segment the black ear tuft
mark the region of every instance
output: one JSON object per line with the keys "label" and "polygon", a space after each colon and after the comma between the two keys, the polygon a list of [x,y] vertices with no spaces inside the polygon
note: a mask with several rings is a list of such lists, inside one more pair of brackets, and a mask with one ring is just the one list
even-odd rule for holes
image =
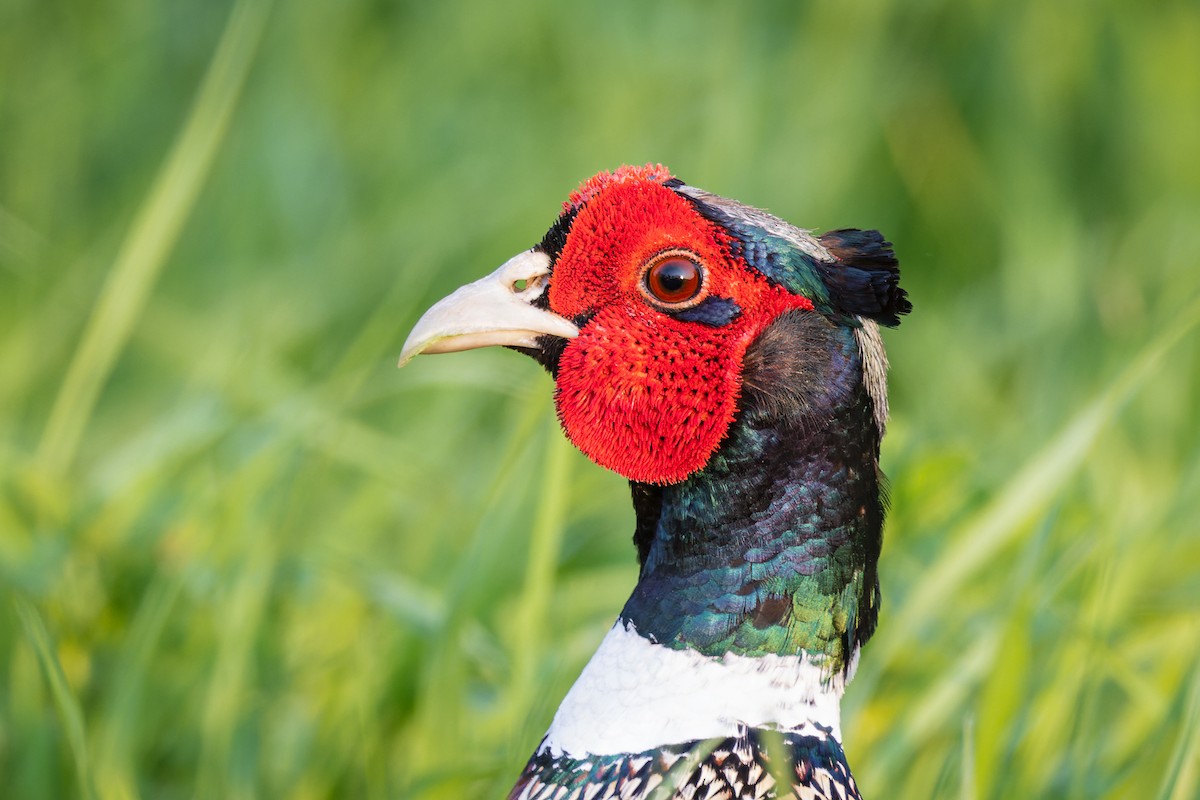
{"label": "black ear tuft", "polygon": [[840,229],[820,235],[819,241],[837,259],[832,262],[818,262],[816,268],[829,291],[831,303],[838,311],[871,319],[890,327],[899,325],[899,315],[909,313],[912,307],[905,291],[899,285],[899,265],[888,241],[876,230]]}

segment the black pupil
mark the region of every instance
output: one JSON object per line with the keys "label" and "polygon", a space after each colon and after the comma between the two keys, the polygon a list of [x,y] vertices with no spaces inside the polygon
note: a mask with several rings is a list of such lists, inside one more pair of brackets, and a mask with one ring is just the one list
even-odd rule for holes
{"label": "black pupil", "polygon": [[688,262],[681,260],[672,260],[659,265],[654,272],[654,276],[662,292],[668,295],[674,296],[686,290],[689,283],[695,279],[695,268]]}

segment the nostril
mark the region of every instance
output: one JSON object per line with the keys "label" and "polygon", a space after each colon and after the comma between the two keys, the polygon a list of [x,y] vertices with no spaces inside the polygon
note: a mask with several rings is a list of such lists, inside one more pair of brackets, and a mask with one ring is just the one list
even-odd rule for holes
{"label": "nostril", "polygon": [[523,292],[527,287],[530,282],[526,279],[518,279],[513,282],[511,287],[513,292],[518,293]]}

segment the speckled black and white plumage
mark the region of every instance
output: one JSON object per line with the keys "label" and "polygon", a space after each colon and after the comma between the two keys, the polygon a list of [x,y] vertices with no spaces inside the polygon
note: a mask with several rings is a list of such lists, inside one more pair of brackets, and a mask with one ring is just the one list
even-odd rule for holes
{"label": "speckled black and white plumage", "polygon": [[[802,800],[862,800],[840,745],[828,730],[809,725],[797,730],[781,731],[742,728],[736,736],[724,739],[689,742],[642,753],[582,758],[555,756],[543,748],[534,756],[509,796],[511,800],[629,800],[721,800],[787,798]],[[782,792],[778,791],[781,780],[789,787]]]}

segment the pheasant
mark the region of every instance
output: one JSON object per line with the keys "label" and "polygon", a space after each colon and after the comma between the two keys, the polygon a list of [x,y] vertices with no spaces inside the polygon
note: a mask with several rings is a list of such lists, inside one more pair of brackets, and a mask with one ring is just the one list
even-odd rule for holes
{"label": "pheasant", "polygon": [[418,321],[403,347],[401,366],[418,353],[441,353],[494,345],[513,348],[539,361],[554,378],[556,409],[567,438],[593,461],[629,479],[636,516],[634,539],[640,568],[638,582],[616,621],[568,694],[509,796],[510,800],[634,798],[860,798],[841,744],[839,701],[878,619],[880,592],[877,570],[886,500],[878,453],[887,418],[886,359],[878,325],[893,326],[911,309],[891,246],[878,232],[844,228],[816,236],[757,209],[686,184],[658,164],[599,173],[574,191],[540,243],[437,303]]}

